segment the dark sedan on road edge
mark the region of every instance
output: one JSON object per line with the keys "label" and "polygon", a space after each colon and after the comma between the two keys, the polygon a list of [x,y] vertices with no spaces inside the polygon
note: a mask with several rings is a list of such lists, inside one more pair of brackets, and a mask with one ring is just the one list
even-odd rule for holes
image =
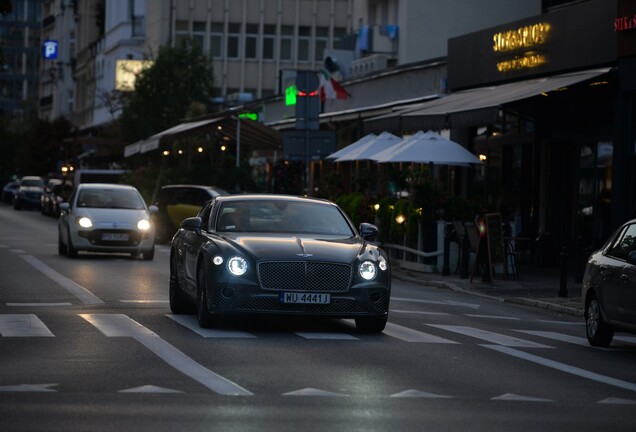
{"label": "dark sedan on road edge", "polygon": [[340,208],[332,202],[319,199],[277,195],[237,195],[217,197],[206,204],[197,216],[185,219],[172,241],[170,256],[170,305],[172,312],[178,314],[196,312],[200,327],[218,326],[226,315],[252,314],[292,315],[331,318],[354,318],[359,331],[377,333],[383,330],[387,322],[391,284],[391,271],[386,253],[373,243],[379,232],[374,225],[362,223],[358,231]]}

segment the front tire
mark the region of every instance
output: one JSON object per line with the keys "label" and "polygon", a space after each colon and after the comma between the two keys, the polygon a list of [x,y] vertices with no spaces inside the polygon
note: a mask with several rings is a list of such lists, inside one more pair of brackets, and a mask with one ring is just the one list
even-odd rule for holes
{"label": "front tire", "polygon": [[592,295],[588,301],[585,313],[586,329],[586,335],[589,342],[592,346],[601,347],[606,347],[610,345],[612,341],[614,333],[614,329],[608,324],[604,320],[602,316],[601,307],[599,302],[595,295]]}
{"label": "front tire", "polygon": [[177,273],[177,268],[176,257],[171,257],[170,264],[169,293],[169,302],[172,313],[177,314],[188,314],[192,313],[194,308],[192,306],[187,300],[179,284]]}
{"label": "front tire", "polygon": [[386,325],[388,317],[361,317],[355,318],[356,326],[359,332],[366,333],[381,333],[384,329]]}
{"label": "front tire", "polygon": [[67,246],[63,243],[62,238],[61,232],[58,231],[58,254],[63,256],[67,254]]}
{"label": "front tire", "polygon": [[213,327],[217,324],[215,316],[209,312],[208,305],[208,301],[207,284],[205,279],[204,266],[202,261],[197,267],[197,293],[196,314],[199,325],[203,328],[209,328]]}
{"label": "front tire", "polygon": [[155,250],[154,244],[153,246],[149,251],[145,252],[143,252],[143,260],[150,261],[154,260]]}
{"label": "front tire", "polygon": [[71,241],[70,230],[70,228],[67,237],[67,243],[66,247],[67,257],[70,258],[76,258],[78,255],[78,251],[73,246]]}

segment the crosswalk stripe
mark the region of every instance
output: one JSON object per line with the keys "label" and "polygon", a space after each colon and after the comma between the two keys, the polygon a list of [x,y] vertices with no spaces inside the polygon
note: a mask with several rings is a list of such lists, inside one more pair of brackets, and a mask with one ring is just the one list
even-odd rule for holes
{"label": "crosswalk stripe", "polygon": [[248,332],[219,329],[205,329],[200,327],[194,315],[182,315],[166,314],[167,317],[194,332],[205,338],[255,338],[258,337]]}
{"label": "crosswalk stripe", "polygon": [[491,332],[476,328],[464,326],[442,325],[432,325],[430,326],[449,331],[483,340],[500,345],[510,347],[541,348],[551,348],[549,346],[509,336]]}
{"label": "crosswalk stripe", "polygon": [[519,330],[518,330],[514,331],[520,332],[526,334],[537,336],[545,338],[578,345],[589,346],[589,344],[586,338],[573,336],[568,335],[554,332],[546,331]]}
{"label": "crosswalk stripe", "polygon": [[314,340],[358,340],[360,339],[350,334],[342,333],[320,332],[296,332],[297,335],[305,339]]}
{"label": "crosswalk stripe", "polygon": [[41,320],[35,314],[4,314],[0,316],[0,334],[5,337],[55,337]]}
{"label": "crosswalk stripe", "polygon": [[387,323],[383,333],[407,342],[432,343],[453,344],[457,344],[457,342],[446,339],[433,335],[391,323]]}

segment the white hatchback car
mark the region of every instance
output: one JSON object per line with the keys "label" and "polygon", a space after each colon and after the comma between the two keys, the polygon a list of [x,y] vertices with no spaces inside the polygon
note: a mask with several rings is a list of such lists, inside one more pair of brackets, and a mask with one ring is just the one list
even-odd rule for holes
{"label": "white hatchback car", "polygon": [[76,257],[79,251],[118,253],[130,253],[133,258],[142,254],[145,261],[154,259],[155,237],[155,230],[149,215],[157,211],[156,206],[147,206],[138,190],[132,186],[112,184],[80,184],[73,192],[66,203],[60,205],[61,212],[58,222],[58,252],[71,258]]}

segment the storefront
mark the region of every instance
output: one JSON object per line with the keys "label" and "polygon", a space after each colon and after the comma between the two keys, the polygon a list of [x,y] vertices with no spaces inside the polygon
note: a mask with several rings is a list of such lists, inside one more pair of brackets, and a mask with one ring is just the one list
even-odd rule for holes
{"label": "storefront", "polygon": [[[636,2],[631,0],[590,0],[561,8],[542,15],[450,39],[448,54],[448,82],[450,94],[419,109],[399,113],[399,133],[406,133],[421,129],[451,129],[451,138],[486,159],[483,170],[464,170],[461,192],[471,196],[482,195],[488,211],[500,212],[513,228],[513,234],[526,241],[529,257],[538,264],[555,265],[564,246],[578,265],[587,252],[600,245],[620,222],[633,215],[634,201],[635,108],[636,70],[634,56],[636,49]],[[368,131],[373,131],[371,119]]]}

